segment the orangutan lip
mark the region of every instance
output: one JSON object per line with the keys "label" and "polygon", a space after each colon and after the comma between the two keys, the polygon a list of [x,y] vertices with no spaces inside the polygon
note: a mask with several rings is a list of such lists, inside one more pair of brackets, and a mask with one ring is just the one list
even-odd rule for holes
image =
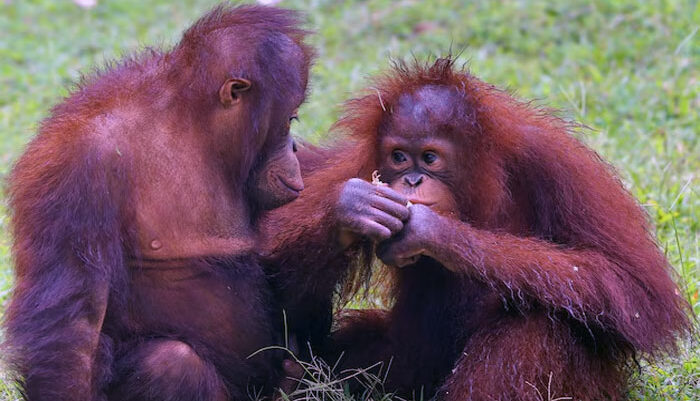
{"label": "orangutan lip", "polygon": [[303,190],[303,186],[302,188],[297,188],[292,186],[285,181],[285,180],[278,176],[278,179],[286,188],[295,193],[298,194]]}
{"label": "orangutan lip", "polygon": [[438,202],[431,202],[423,200],[417,199],[409,199],[409,203],[410,202],[413,204],[420,204],[430,207],[436,204]]}

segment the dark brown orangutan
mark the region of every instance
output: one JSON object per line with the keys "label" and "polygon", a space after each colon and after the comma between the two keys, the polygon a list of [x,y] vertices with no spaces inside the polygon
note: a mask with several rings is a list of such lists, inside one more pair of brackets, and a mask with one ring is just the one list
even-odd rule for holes
{"label": "dark brown orangutan", "polygon": [[16,371],[26,400],[244,400],[255,390],[268,394],[282,377],[282,355],[271,351],[247,358],[260,348],[282,343],[282,314],[253,251],[259,213],[295,199],[303,187],[289,126],[305,96],[312,50],[305,45],[297,14],[288,10],[250,6],[233,8],[222,5],[197,21],[170,52],[151,51],[123,61],[84,81],[76,91],[55,108],[12,171],[9,186],[17,282],[6,318],[8,360]]}
{"label": "dark brown orangutan", "polygon": [[[651,357],[674,348],[677,335],[688,329],[687,306],[671,277],[671,269],[652,236],[646,215],[599,156],[570,135],[572,126],[454,68],[451,59],[440,59],[432,66],[398,64],[392,72],[377,80],[366,96],[348,102],[345,116],[336,126],[350,136],[329,149],[309,149],[300,154],[307,189],[297,201],[270,213],[264,227],[272,229],[267,254],[295,334],[319,347],[331,365],[340,357],[340,369],[365,368],[382,360],[387,380],[384,389],[408,397],[454,400],[540,400],[541,393],[587,400],[620,399],[624,396],[629,363],[635,356]],[[355,290],[367,279],[373,242],[377,240],[376,253],[389,273],[375,290],[385,290],[392,303],[390,310],[346,310],[329,340],[323,339],[329,326],[332,286],[345,277],[346,289]],[[375,169],[387,186],[376,186],[367,181]]]}

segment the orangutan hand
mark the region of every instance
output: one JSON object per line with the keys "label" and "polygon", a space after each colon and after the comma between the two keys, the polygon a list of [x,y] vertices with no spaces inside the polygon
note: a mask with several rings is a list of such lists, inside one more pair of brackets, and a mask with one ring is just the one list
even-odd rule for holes
{"label": "orangutan hand", "polygon": [[409,211],[406,205],[407,199],[397,192],[385,186],[378,186],[358,178],[354,178],[347,181],[341,188],[335,211],[341,234],[341,242],[346,246],[362,237],[377,241],[386,240],[403,229],[403,222],[409,217]]}

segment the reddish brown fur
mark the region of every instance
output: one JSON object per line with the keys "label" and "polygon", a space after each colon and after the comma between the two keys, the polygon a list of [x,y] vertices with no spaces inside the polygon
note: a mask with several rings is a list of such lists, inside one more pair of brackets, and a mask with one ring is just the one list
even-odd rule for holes
{"label": "reddish brown fur", "polygon": [[[249,195],[262,177],[283,145],[290,155],[289,119],[304,98],[312,52],[303,42],[305,34],[296,12],[257,6],[219,6],[186,31],[181,42],[170,52],[150,50],[85,79],[73,93],[53,110],[14,168],[9,183],[16,284],[6,317],[7,358],[17,374],[25,397],[32,400],[162,399],[204,400],[248,397],[249,385],[269,389],[280,378],[281,354],[267,353],[248,359],[252,351],[281,341],[282,316],[252,249],[260,200]],[[231,77],[243,77],[253,84],[236,105],[222,108],[219,87]]]}
{"label": "reddish brown fur", "polygon": [[[464,154],[452,184],[460,215],[440,218],[435,251],[446,266],[424,256],[416,265],[396,270],[382,283],[394,305],[390,311],[347,311],[332,339],[327,356],[332,359],[345,352],[343,367],[364,367],[393,358],[386,390],[407,394],[422,387],[426,398],[437,392],[440,398],[451,400],[535,400],[549,389],[554,396],[572,396],[576,399],[623,399],[630,360],[639,357],[652,357],[675,348],[677,335],[689,328],[687,305],[672,279],[672,270],[655,241],[646,215],[606,163],[571,134],[573,127],[550,112],[522,102],[454,67],[452,59],[440,59],[433,65],[398,63],[391,72],[376,80],[364,96],[347,102],[346,114],[335,126],[350,136],[329,149],[307,153],[315,169],[307,173],[305,192],[300,199],[272,213],[265,227],[272,228],[269,255],[279,263],[273,266],[293,326],[321,345],[328,325],[331,295],[337,282],[346,278],[346,289],[355,290],[365,282],[370,266],[367,242],[345,251],[336,244],[334,208],[340,186],[353,176],[368,179],[372,171],[382,167],[376,152],[385,124],[400,96],[431,84],[460,90],[463,103],[453,105],[459,114],[449,126],[433,128],[447,133]],[[298,322],[321,322],[313,330]]]}

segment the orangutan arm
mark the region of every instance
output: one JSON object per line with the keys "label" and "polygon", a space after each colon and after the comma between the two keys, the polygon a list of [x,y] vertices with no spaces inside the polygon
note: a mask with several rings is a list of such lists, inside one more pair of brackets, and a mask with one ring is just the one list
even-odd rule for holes
{"label": "orangutan arm", "polygon": [[289,317],[289,323],[303,347],[307,340],[326,334],[330,328],[333,295],[339,283],[361,265],[361,255],[366,254],[371,241],[385,240],[401,230],[408,215],[405,198],[387,187],[378,187],[364,180],[352,177],[357,170],[345,171],[343,164],[325,163],[324,159],[338,159],[337,150],[320,150],[312,148],[310,153],[306,148],[299,151],[299,157],[304,175],[305,189],[298,200],[269,212],[262,220],[260,226],[261,233],[260,250],[267,271]]}
{"label": "orangutan arm", "polygon": [[655,266],[653,260],[646,266],[634,266],[603,254],[590,247],[586,248],[560,245],[533,237],[520,237],[510,234],[477,229],[464,222],[437,214],[423,205],[414,205],[411,209],[411,217],[400,235],[380,245],[378,255],[386,264],[399,266],[411,263],[420,254],[436,259],[453,272],[478,278],[488,283],[504,297],[526,308],[535,304],[564,311],[573,318],[587,325],[596,325],[607,330],[615,330],[640,347],[650,346],[642,334],[658,327],[673,327],[663,320],[668,318],[661,306],[668,296],[664,283],[669,281],[663,265]]}

